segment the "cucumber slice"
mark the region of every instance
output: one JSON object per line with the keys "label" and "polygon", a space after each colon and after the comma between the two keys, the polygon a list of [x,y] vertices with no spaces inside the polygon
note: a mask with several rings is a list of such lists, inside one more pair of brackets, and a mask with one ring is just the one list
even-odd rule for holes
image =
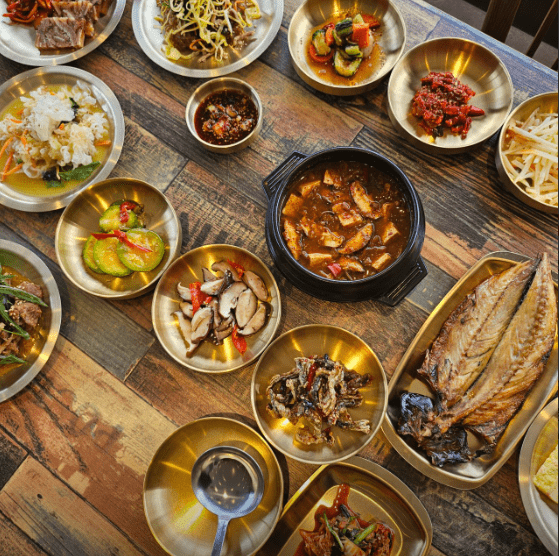
{"label": "cucumber slice", "polygon": [[315,47],[316,51],[318,55],[323,56],[327,55],[331,52],[331,48],[327,45],[325,36],[326,36],[325,30],[317,30],[313,35],[312,42]]}
{"label": "cucumber slice", "polygon": [[117,254],[119,259],[123,265],[132,271],[146,272],[155,269],[161,262],[163,258],[165,250],[165,244],[159,235],[155,232],[143,229],[137,229],[126,232],[127,238],[134,244],[151,249],[151,252],[145,252],[127,245],[121,242],[117,247]]}
{"label": "cucumber slice", "polygon": [[121,230],[139,227],[141,226],[138,216],[133,210],[127,210],[129,217],[128,221],[124,224],[120,222],[120,206],[122,202],[112,204],[100,217],[99,223],[101,230],[104,232],[110,233],[114,230]]}
{"label": "cucumber slice", "polygon": [[338,50],[335,55],[334,60],[334,67],[337,73],[345,77],[350,77],[354,75],[357,71],[362,61],[362,57],[352,58],[348,58]]}
{"label": "cucumber slice", "polygon": [[107,274],[120,277],[127,276],[132,273],[132,270],[123,265],[117,254],[117,248],[120,243],[118,239],[113,237],[98,240],[94,245],[93,250],[94,261],[100,269],[100,270]]}
{"label": "cucumber slice", "polygon": [[335,24],[335,30],[337,34],[340,38],[348,37],[353,31],[353,21],[351,18],[347,18]]}
{"label": "cucumber slice", "polygon": [[352,43],[348,43],[345,47],[345,52],[348,56],[353,57],[358,57],[363,55],[358,45]]}
{"label": "cucumber slice", "polygon": [[87,240],[82,251],[82,256],[85,263],[88,268],[97,273],[104,274],[97,264],[94,259],[93,251],[95,243],[98,241],[92,234]]}

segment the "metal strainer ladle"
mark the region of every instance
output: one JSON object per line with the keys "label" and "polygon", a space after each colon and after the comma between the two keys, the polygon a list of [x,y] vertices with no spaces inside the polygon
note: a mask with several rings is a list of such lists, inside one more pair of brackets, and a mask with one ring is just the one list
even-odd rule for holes
{"label": "metal strainer ladle", "polygon": [[225,446],[219,446],[206,451],[196,460],[192,472],[192,486],[196,497],[203,506],[218,517],[218,527],[211,556],[220,556],[230,520],[247,515],[256,509],[262,498],[264,491],[264,480],[262,472],[256,461],[246,453],[238,448]]}

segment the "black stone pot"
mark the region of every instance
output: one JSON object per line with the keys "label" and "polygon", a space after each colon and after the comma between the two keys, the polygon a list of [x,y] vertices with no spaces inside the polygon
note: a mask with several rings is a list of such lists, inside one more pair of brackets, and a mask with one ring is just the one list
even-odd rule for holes
{"label": "black stone pot", "polygon": [[[350,302],[374,299],[390,306],[396,306],[412,291],[428,273],[420,254],[425,235],[425,219],[422,203],[415,189],[406,175],[392,162],[384,156],[368,150],[348,147],[341,147],[320,152],[310,156],[295,152],[261,183],[269,201],[266,217],[266,237],[269,250],[274,262],[287,279],[304,292],[319,298],[339,302]],[[280,224],[281,212],[286,201],[289,185],[306,171],[323,162],[338,162],[344,160],[366,163],[393,177],[401,187],[410,210],[411,220],[410,237],[406,247],[400,256],[392,265],[375,275],[360,280],[348,281],[328,279],[313,273],[300,264],[291,254],[282,236]]]}

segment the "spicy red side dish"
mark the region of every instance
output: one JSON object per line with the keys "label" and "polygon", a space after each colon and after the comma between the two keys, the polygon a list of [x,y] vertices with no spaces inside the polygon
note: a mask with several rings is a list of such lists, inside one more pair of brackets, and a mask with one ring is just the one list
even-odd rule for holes
{"label": "spicy red side dish", "polygon": [[332,507],[320,506],[315,513],[315,527],[313,531],[299,530],[303,539],[294,556],[341,556],[350,555],[373,556],[389,556],[392,549],[394,533],[390,528],[380,522],[364,520],[347,505],[351,487],[345,483],[338,487],[338,491]]}
{"label": "spicy red side dish", "polygon": [[412,101],[412,114],[420,119],[419,124],[428,134],[434,137],[441,137],[447,127],[452,133],[460,136],[465,139],[469,131],[472,121],[472,116],[481,116],[485,114],[484,110],[474,106],[468,105],[468,101],[475,95],[474,91],[466,85],[462,83],[450,72],[440,73],[432,72],[421,80],[422,86],[416,93]]}
{"label": "spicy red side dish", "polygon": [[216,145],[230,145],[238,142],[247,137],[256,126],[258,117],[258,110],[251,98],[243,92],[232,90],[224,90],[210,95],[200,104],[195,115],[195,128],[199,136],[208,143]]}

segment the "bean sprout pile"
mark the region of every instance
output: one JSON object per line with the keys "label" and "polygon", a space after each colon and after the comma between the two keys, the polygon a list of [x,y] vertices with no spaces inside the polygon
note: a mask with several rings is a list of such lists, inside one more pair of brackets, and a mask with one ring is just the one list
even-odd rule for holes
{"label": "bean sprout pile", "polygon": [[197,59],[201,63],[212,57],[219,63],[229,58],[228,48],[240,48],[251,40],[253,35],[253,21],[261,17],[260,9],[257,0],[156,0],[162,16],[158,19],[161,23],[164,34],[163,51],[168,59],[175,61]]}

